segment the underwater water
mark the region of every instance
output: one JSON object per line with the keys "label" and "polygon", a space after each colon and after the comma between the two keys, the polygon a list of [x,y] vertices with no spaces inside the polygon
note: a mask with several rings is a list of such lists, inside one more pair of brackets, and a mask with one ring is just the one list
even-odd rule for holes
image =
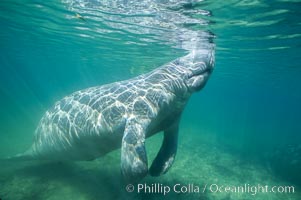
{"label": "underwater water", "polygon": [[[180,125],[178,151],[174,164],[168,173],[159,177],[146,176],[140,183],[147,185],[150,189],[138,191],[138,185],[134,184],[134,192],[127,192],[126,187],[121,181],[120,168],[120,149],[94,161],[84,162],[39,162],[35,161],[19,162],[0,160],[0,200],[47,199],[78,199],[82,200],[107,199],[239,199],[301,199],[301,193],[301,55],[301,0],[264,0],[260,1],[236,0],[221,1],[199,0],[178,1],[174,0],[145,0],[141,1],[113,0],[52,0],[48,1],[30,0],[0,0],[0,159],[25,151],[31,144],[35,129],[44,113],[57,101],[75,91],[90,87],[127,79],[146,73],[203,45],[207,40],[205,33],[210,33],[210,39],[215,45],[215,69],[204,89],[192,96],[184,111]],[[162,142],[162,134],[158,134],[146,140],[149,164],[155,156]],[[226,191],[221,187],[246,187],[245,191]],[[171,191],[165,195],[161,190],[170,187]],[[258,189],[258,185],[268,187],[268,191]],[[275,185],[276,192],[269,190]],[[217,186],[223,189],[218,192]]]}

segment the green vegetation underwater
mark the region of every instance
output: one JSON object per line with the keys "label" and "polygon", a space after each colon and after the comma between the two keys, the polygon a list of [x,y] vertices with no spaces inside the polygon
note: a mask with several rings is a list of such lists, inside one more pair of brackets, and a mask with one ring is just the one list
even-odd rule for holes
{"label": "green vegetation underwater", "polygon": [[[299,200],[301,196],[301,56],[301,0],[295,0],[215,0],[143,0],[139,1],[121,0],[0,0],[0,190],[0,200],[46,200],[153,199],[250,200]],[[207,42],[206,34],[210,36],[210,43],[215,45],[215,64],[214,69],[205,87],[192,95],[182,114],[179,129],[178,149],[173,165],[166,174],[157,177],[147,176],[138,182],[128,184],[123,182],[120,170],[120,148],[92,161],[13,161],[5,158],[24,152],[32,144],[35,130],[45,112],[59,100],[72,93],[83,89],[129,79],[144,74],[185,55]],[[146,139],[147,163],[151,164],[159,150],[163,139],[163,132]]]}

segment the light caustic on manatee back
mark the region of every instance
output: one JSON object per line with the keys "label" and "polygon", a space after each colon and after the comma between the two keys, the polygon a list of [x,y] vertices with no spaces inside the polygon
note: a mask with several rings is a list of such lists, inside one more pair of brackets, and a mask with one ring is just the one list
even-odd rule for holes
{"label": "light caustic on manatee back", "polygon": [[[214,46],[211,35],[207,32],[191,30],[181,27],[170,19],[166,23],[175,26],[173,32],[184,38],[181,43],[182,47],[188,47],[189,53],[185,56],[176,59],[150,72],[128,80],[90,88],[78,91],[66,97],[59,101],[44,114],[36,130],[34,142],[31,148],[23,154],[18,155],[13,159],[39,159],[62,160],[91,160],[101,156],[113,150],[121,147],[121,170],[126,180],[135,181],[144,177],[149,172],[153,177],[166,173],[173,163],[177,149],[178,128],[181,114],[191,94],[203,88],[212,72],[214,64]],[[150,168],[148,170],[147,156],[145,146],[145,139],[161,131],[165,131],[162,145]],[[158,1],[146,1],[144,2],[155,4],[153,8],[161,8],[152,10],[144,10],[151,15],[162,16],[149,22],[153,26],[157,25],[154,20],[163,20],[165,14],[169,14],[169,16],[187,18],[187,16],[181,16],[177,11],[182,8],[172,9],[169,0],[165,4]],[[87,9],[93,1],[86,1],[82,6],[81,1],[66,1],[74,11],[84,7],[88,13],[96,11]],[[136,15],[128,10],[133,5],[129,4],[117,4],[111,8],[113,13],[117,10],[125,11],[125,14],[136,17]],[[106,1],[95,1],[97,5],[108,4],[98,14],[102,16],[117,17],[107,13],[111,4]],[[136,20],[132,24],[143,23]],[[171,35],[171,40],[175,40],[175,35]],[[112,26],[113,21],[106,22]],[[135,5],[144,8],[143,4]],[[180,35],[186,33],[185,37]]]}

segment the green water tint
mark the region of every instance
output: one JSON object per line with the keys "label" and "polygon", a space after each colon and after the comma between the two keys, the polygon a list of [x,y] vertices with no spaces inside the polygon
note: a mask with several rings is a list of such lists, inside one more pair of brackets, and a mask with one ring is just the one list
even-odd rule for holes
{"label": "green water tint", "polygon": [[[33,199],[222,199],[300,199],[300,157],[301,129],[300,120],[301,106],[300,77],[301,73],[300,58],[300,1],[230,1],[204,1],[197,4],[188,12],[195,17],[207,19],[211,22],[208,27],[195,24],[186,24],[191,30],[208,29],[216,35],[216,66],[213,74],[204,90],[192,97],[185,110],[180,127],[179,149],[174,165],[166,175],[158,178],[146,177],[141,183],[167,186],[195,184],[201,187],[207,184],[216,184],[234,186],[244,185],[295,186],[294,193],[223,193],[169,193],[164,196],[160,194],[128,193],[120,181],[120,150],[115,151],[93,162],[58,163],[36,162],[21,162],[15,163],[0,161],[0,198],[4,200]],[[72,92],[92,86],[127,79],[149,71],[184,54],[184,51],[171,41],[160,40],[153,35],[122,31],[122,29],[113,28],[98,20],[97,15],[79,12],[85,20],[76,18],[76,11],[68,10],[68,6],[58,1],[45,2],[33,1],[11,1],[5,0],[0,2],[0,94],[0,158],[10,156],[23,151],[29,147],[35,129],[42,115],[56,101]],[[146,140],[149,163],[154,158],[161,144],[162,134]],[[203,9],[212,11],[212,17],[197,14]],[[109,31],[100,33],[99,29]]]}
{"label": "green water tint", "polygon": [[[203,194],[202,190],[205,184],[209,188],[210,185],[244,187],[245,183],[250,188],[259,184],[271,186],[291,186],[291,183],[287,182],[275,177],[276,176],[264,167],[249,160],[237,159],[236,155],[229,153],[224,149],[220,147],[210,135],[205,134],[200,137],[195,136],[191,138],[180,138],[180,150],[174,165],[168,175],[159,178],[147,177],[140,182],[154,188],[150,190],[141,189],[139,194],[137,188],[132,192],[126,192],[126,186],[120,183],[121,178],[119,174],[119,160],[120,152],[116,151],[102,158],[92,162],[60,163],[34,163],[30,162],[11,165],[10,163],[2,163],[1,180],[2,186],[0,190],[3,199],[74,199],[176,199],[274,199],[298,199],[300,194],[296,186],[295,193],[269,193],[261,192],[255,193],[254,190],[242,193],[228,192],[215,192],[214,186],[212,186],[212,193],[208,188]],[[150,160],[156,155],[162,137],[159,135],[148,140],[147,143]],[[164,196],[162,191],[154,189],[155,184],[160,187],[168,186],[172,188],[179,183],[177,191],[184,186],[183,192],[188,187],[187,192],[176,193],[172,190]],[[187,134],[196,135],[198,130],[186,128]],[[195,190],[191,189],[193,184]],[[196,187],[200,188],[198,193]],[[196,144],[198,140],[198,147]]]}

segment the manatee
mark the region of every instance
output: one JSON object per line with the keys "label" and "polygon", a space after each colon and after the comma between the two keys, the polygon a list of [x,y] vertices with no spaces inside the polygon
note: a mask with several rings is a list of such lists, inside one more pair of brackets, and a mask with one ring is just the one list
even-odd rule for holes
{"label": "manatee", "polygon": [[[131,79],[77,91],[57,102],[42,117],[35,132],[33,144],[26,152],[17,155],[12,159],[23,160],[51,160],[55,161],[74,160],[92,160],[102,156],[116,149],[121,148],[121,171],[124,178],[129,181],[140,180],[149,173],[152,176],[158,176],[166,173],[173,164],[177,150],[179,124],[182,112],[191,94],[202,89],[205,85],[214,68],[214,53],[213,49],[193,50],[187,55],[170,62],[150,72]],[[145,145],[145,139],[164,130],[164,137],[162,145],[149,170]]]}

